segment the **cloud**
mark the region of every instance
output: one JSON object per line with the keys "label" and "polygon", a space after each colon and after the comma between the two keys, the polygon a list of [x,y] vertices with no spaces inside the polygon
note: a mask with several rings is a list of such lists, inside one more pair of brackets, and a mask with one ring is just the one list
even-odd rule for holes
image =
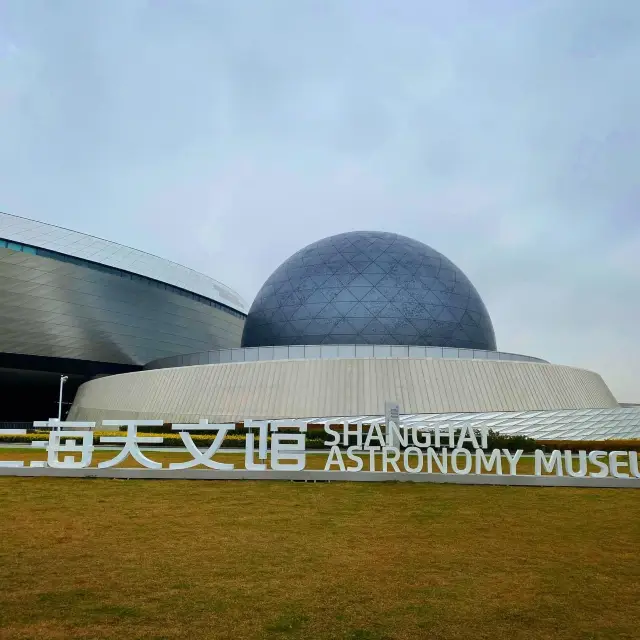
{"label": "cloud", "polygon": [[106,4],[68,0],[59,2],[7,0],[0,23],[0,209],[107,237],[194,266],[235,288],[250,301],[270,271],[297,249],[323,236],[358,228],[393,230],[419,239],[437,248],[463,268],[485,299],[495,324],[499,347],[599,371],[621,400],[640,400],[640,344],[637,338],[640,231],[638,169],[640,91],[633,80],[640,56],[640,8],[633,3],[604,4],[598,0],[542,1],[506,0],[389,3],[357,1],[235,2],[114,0]]}

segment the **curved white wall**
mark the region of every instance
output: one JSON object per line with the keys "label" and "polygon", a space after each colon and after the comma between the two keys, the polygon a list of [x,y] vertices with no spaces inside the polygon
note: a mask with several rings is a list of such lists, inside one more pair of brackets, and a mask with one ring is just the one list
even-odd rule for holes
{"label": "curved white wall", "polygon": [[163,419],[167,422],[186,422],[207,418],[212,421],[232,421],[247,418],[284,418],[340,415],[347,416],[384,414],[384,400],[397,400],[403,413],[435,413],[546,410],[618,407],[617,401],[599,375],[586,370],[548,364],[501,361],[387,358],[383,359],[287,360],[204,365],[137,372],[106,377],[88,382],[80,387],[69,415],[68,420],[95,420],[124,418]]}

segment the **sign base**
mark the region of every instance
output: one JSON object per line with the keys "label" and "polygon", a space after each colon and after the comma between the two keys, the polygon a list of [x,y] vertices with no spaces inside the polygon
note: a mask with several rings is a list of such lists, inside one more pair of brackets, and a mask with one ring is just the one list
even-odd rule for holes
{"label": "sign base", "polygon": [[317,470],[291,471],[249,471],[242,469],[227,471],[220,471],[208,469],[165,469],[157,470],[138,468],[104,468],[61,469],[49,467],[0,467],[0,476],[129,479],[179,480],[252,480],[318,482],[403,482],[445,484],[555,487],[606,488],[633,488],[640,489],[640,479],[607,477],[603,478],[556,476],[473,474],[438,474],[420,473],[323,471]]}

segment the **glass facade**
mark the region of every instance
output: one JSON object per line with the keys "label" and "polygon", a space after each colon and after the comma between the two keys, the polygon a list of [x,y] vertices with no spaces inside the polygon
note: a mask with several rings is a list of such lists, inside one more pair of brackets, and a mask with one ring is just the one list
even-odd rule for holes
{"label": "glass facade", "polygon": [[243,347],[334,344],[423,345],[494,351],[496,347],[494,331],[489,315],[478,293],[466,276],[448,259],[425,244],[396,234],[380,232],[351,232],[323,239],[300,250],[280,266],[269,278],[259,292],[249,312],[243,335]]}
{"label": "glass facade", "polygon": [[511,353],[440,347],[376,345],[342,345],[309,345],[273,346],[212,350],[200,353],[181,355],[155,360],[145,365],[146,369],[168,368],[204,364],[214,364],[232,362],[246,362],[276,360],[354,358],[417,358],[488,359],[489,354],[495,360],[546,363],[545,360],[529,356]]}

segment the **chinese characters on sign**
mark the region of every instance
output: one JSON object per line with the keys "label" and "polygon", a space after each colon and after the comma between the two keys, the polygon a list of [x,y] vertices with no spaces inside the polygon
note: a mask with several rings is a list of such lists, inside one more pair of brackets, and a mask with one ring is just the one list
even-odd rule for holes
{"label": "chinese characters on sign", "polygon": [[[273,471],[300,471],[306,467],[305,438],[307,422],[295,420],[261,421],[245,420],[244,425],[247,430],[244,463],[247,470],[266,470],[268,460]],[[29,466],[73,469],[91,467],[94,448],[94,437],[95,423],[50,421],[33,423],[35,427],[51,428],[48,441],[34,441],[32,447],[47,449],[47,461],[32,461]],[[186,451],[192,456],[187,462],[170,463],[166,469],[187,469],[200,465],[217,470],[234,470],[235,464],[216,461],[214,457],[221,447],[226,435],[237,428],[235,424],[211,424],[205,418],[194,424],[174,424],[171,429],[178,432]],[[96,468],[107,468],[116,466],[131,456],[140,466],[151,469],[162,469],[162,463],[152,460],[143,453],[141,446],[163,444],[163,436],[144,436],[138,434],[138,427],[162,427],[164,422],[157,420],[104,420],[102,426],[127,428],[125,435],[101,436],[98,441],[104,445],[121,445],[121,449],[113,458],[98,463]],[[192,438],[191,432],[214,435],[212,444],[204,451],[199,450]],[[0,461],[0,467],[24,467],[23,461]],[[294,433],[280,429],[294,429]],[[80,455],[78,460],[73,454]]]}
{"label": "chinese characters on sign", "polygon": [[[444,425],[437,428],[418,425],[404,426],[399,417],[389,421],[388,430],[376,423],[370,425],[346,420],[340,424],[324,424],[325,456],[324,471],[399,473],[491,474],[513,476],[518,475],[517,465],[524,452],[489,448],[488,427],[471,425],[462,428]],[[244,421],[245,439],[238,441],[244,445],[243,467],[219,458],[226,436],[236,431],[236,424],[211,424],[205,419],[193,424],[173,424],[171,430],[178,433],[188,459],[182,462],[171,462],[167,466],[146,456],[142,448],[164,444],[162,435],[140,435],[138,428],[163,427],[161,420],[104,420],[103,427],[118,427],[126,432],[99,436],[99,444],[114,455],[97,463],[97,469],[114,467],[131,458],[144,468],[155,470],[166,469],[176,470],[200,467],[221,471],[304,471],[307,463],[306,437],[309,425],[303,420]],[[633,451],[579,451],[576,455],[569,451],[537,451],[533,452],[534,474],[539,477],[544,473],[558,476],[602,478],[640,478],[638,453]],[[30,466],[63,469],[85,469],[91,467],[95,450],[94,434],[95,422],[34,422],[35,428],[50,428],[48,441],[34,441],[31,446],[46,449],[46,461],[31,461]],[[24,461],[0,461],[0,467],[23,468]],[[208,435],[206,448],[197,446],[196,435]]]}

